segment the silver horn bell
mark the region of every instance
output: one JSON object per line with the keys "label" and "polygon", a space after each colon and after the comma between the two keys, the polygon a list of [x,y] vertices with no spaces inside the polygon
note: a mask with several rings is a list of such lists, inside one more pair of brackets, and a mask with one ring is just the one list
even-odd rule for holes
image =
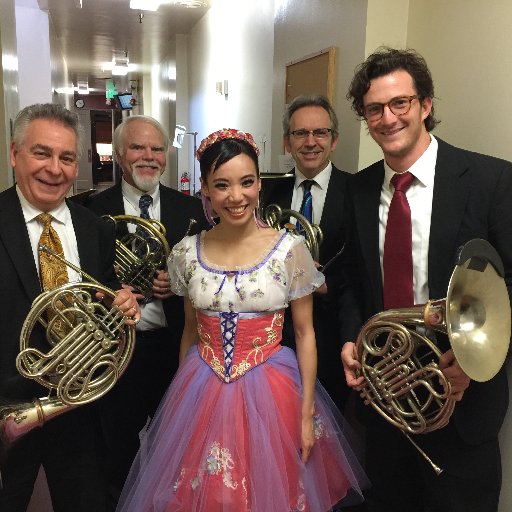
{"label": "silver horn bell", "polygon": [[[441,386],[436,380],[445,379],[437,364],[441,352],[434,342],[422,332],[422,327],[447,334],[456,359],[463,370],[471,379],[482,382],[495,376],[503,364],[508,350],[511,331],[511,311],[502,262],[497,253],[487,241],[473,240],[464,245],[450,280],[446,299],[430,301],[424,305],[385,311],[374,316],[364,325],[357,339],[356,346],[366,384],[363,393],[366,401],[395,426],[411,433],[424,433],[432,431],[446,423],[448,418],[440,412],[433,412],[438,408],[453,409],[453,400],[449,398],[449,383],[445,380]],[[424,394],[424,401],[419,400]]]}
{"label": "silver horn bell", "polygon": [[446,298],[407,308],[384,311],[370,318],[360,331],[356,344],[357,355],[362,367],[360,372],[365,378],[361,394],[366,404],[371,404],[383,418],[407,434],[427,433],[447,425],[456,403],[451,396],[450,384],[438,366],[441,351],[433,340],[432,330],[447,334],[456,359],[463,370],[471,379],[481,382],[489,380],[497,374],[505,361],[511,336],[511,313],[509,296],[505,282],[503,264],[496,250],[485,240],[475,239],[465,244],[459,253],[456,266],[450,279]]}

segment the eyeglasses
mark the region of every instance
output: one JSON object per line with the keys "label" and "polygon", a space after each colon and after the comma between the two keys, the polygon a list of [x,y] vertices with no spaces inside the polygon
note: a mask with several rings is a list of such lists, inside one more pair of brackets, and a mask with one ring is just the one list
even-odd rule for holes
{"label": "eyeglasses", "polygon": [[376,121],[381,119],[383,115],[386,105],[395,116],[401,116],[406,114],[410,111],[412,102],[414,99],[418,99],[418,95],[413,95],[411,96],[403,96],[392,98],[388,103],[372,103],[364,106],[364,116],[367,120]]}
{"label": "eyeglasses", "polygon": [[310,134],[316,139],[323,139],[327,138],[332,131],[332,128],[317,128],[319,129],[310,130],[300,129],[288,132],[294,137],[299,140],[307,138]]}

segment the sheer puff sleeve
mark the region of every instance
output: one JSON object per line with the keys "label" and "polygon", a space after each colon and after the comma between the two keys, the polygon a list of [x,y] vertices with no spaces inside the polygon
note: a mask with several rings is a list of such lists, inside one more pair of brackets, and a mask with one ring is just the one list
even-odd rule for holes
{"label": "sheer puff sleeve", "polygon": [[288,295],[289,301],[305,296],[313,292],[321,286],[325,281],[325,277],[316,267],[309,251],[302,236],[294,236],[294,240],[286,256],[285,262],[290,285]]}
{"label": "sheer puff sleeve", "polygon": [[188,296],[188,285],[187,270],[191,262],[187,262],[191,254],[191,251],[194,246],[196,238],[194,235],[183,239],[174,246],[167,261],[170,286],[173,293],[179,296]]}

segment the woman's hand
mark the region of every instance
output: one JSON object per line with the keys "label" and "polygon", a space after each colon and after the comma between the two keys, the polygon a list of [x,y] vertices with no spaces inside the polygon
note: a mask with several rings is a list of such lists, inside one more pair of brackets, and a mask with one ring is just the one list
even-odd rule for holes
{"label": "woman's hand", "polygon": [[301,433],[301,459],[303,463],[306,463],[309,457],[311,450],[315,443],[315,439],[313,425],[313,418],[312,414],[307,416],[303,416],[302,420]]}

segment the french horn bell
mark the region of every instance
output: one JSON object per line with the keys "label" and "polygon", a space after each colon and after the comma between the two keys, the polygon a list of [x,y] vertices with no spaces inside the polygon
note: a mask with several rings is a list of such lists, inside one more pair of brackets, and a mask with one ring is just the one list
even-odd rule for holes
{"label": "french horn bell", "polygon": [[450,279],[446,298],[407,308],[384,311],[370,318],[360,331],[356,343],[357,356],[361,364],[360,374],[365,377],[360,393],[366,405],[370,404],[384,419],[404,432],[412,443],[426,456],[408,434],[424,434],[446,426],[454,409],[455,402],[451,395],[450,384],[438,366],[441,351],[435,341],[435,332],[446,334],[457,361],[463,370],[472,380],[482,382],[492,379],[503,365],[509,347],[511,332],[511,313],[509,296],[505,282],[503,264],[496,250],[486,240],[477,239],[467,242],[460,250],[455,268]]}

